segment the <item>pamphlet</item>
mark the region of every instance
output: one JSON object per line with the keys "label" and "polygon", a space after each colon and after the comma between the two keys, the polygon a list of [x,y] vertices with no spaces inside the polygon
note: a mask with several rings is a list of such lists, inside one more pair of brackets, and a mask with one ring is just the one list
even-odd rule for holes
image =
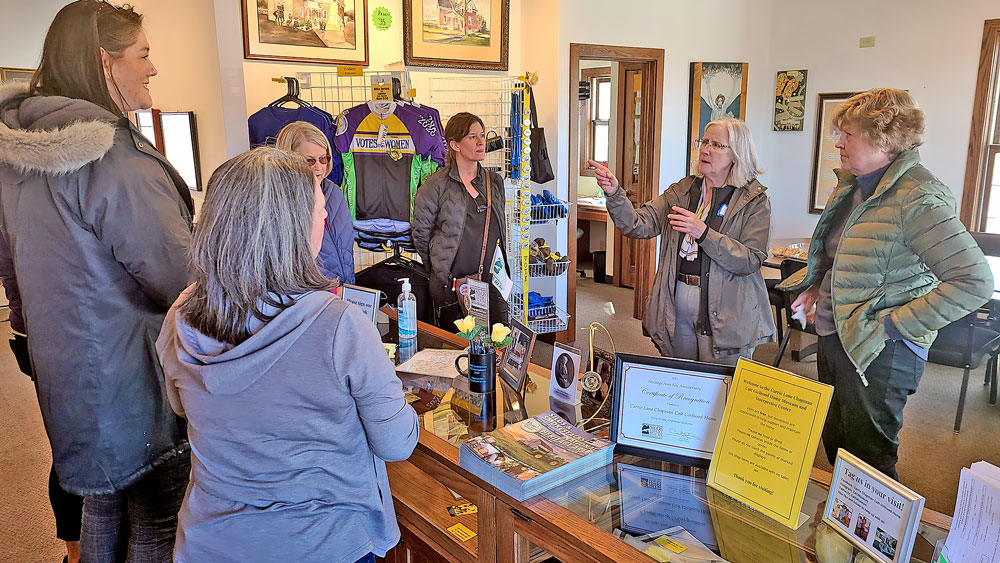
{"label": "pamphlet", "polygon": [[800,512],[813,463],[833,391],[831,386],[756,362],[741,358],[737,365],[709,472],[708,485],[794,529],[804,522]]}
{"label": "pamphlet", "polygon": [[463,354],[464,350],[436,349],[423,349],[416,353],[408,360],[396,368],[398,372],[402,372],[419,375],[424,375],[451,378],[457,377],[458,373],[455,366],[456,359]]}
{"label": "pamphlet", "polygon": [[971,469],[962,468],[952,524],[945,544],[948,560],[958,562],[970,561],[979,562],[993,562],[1000,561],[1000,478],[1000,469],[984,460],[972,464]]}
{"label": "pamphlet", "polygon": [[469,305],[469,314],[474,318],[476,326],[483,327],[489,333],[490,328],[489,319],[489,284],[478,280],[468,279]]}
{"label": "pamphlet", "polygon": [[579,350],[556,342],[553,347],[553,352],[549,393],[551,397],[562,403],[573,405],[580,403],[582,391],[579,378],[581,361],[581,355]]}

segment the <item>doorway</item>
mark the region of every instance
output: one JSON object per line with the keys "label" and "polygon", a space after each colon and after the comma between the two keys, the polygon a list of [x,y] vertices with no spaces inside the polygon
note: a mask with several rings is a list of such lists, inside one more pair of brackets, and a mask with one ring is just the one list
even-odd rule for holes
{"label": "doorway", "polygon": [[[576,340],[576,326],[586,326],[588,319],[577,319],[578,284],[582,282],[586,294],[595,294],[593,282],[603,282],[620,289],[596,292],[618,295],[615,314],[643,317],[655,270],[656,239],[639,241],[622,236],[607,217],[593,173],[585,165],[588,158],[607,163],[627,192],[634,206],[639,206],[659,193],[659,145],[662,115],[662,84],[664,51],[659,49],[581,44],[570,44],[570,57],[569,200],[577,204],[571,207],[568,227],[569,253],[576,260],[577,268],[590,277],[578,283],[579,276],[569,276],[567,287],[570,328],[558,338],[564,341]],[[632,290],[631,303],[623,303],[621,290]]]}

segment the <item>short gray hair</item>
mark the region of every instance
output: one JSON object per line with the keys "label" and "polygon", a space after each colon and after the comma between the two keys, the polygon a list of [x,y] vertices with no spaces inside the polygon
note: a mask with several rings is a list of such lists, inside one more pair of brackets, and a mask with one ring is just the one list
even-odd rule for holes
{"label": "short gray hair", "polygon": [[251,336],[248,324],[252,317],[266,322],[275,317],[261,311],[263,304],[284,309],[294,304],[293,296],[316,290],[331,290],[336,284],[319,273],[311,249],[312,212],[315,202],[315,176],[301,155],[269,147],[259,147],[230,159],[213,173],[206,189],[206,197],[195,230],[189,254],[193,273],[193,285],[182,297],[180,313],[186,322],[200,332],[222,342],[237,345]]}
{"label": "short gray hair", "polygon": [[295,152],[300,145],[304,142],[311,142],[323,148],[330,160],[327,164],[326,176],[332,172],[333,166],[332,159],[334,156],[329,140],[316,126],[310,123],[302,121],[295,121],[284,126],[279,132],[276,138],[275,147],[284,150]]}
{"label": "short gray hair", "polygon": [[[735,187],[744,187],[762,173],[750,130],[743,120],[731,118],[722,118],[710,122],[706,125],[705,130],[714,125],[724,127],[728,133],[730,149],[733,153],[734,162],[726,182]],[[698,168],[700,151],[695,150],[692,156],[692,169],[697,177],[703,177]]]}

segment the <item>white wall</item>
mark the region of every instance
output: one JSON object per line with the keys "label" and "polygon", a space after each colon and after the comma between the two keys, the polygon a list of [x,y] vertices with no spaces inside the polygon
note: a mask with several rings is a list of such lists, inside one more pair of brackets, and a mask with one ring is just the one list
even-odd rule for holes
{"label": "white wall", "polygon": [[[879,2],[845,0],[834,6],[787,0],[774,0],[770,68],[756,69],[759,76],[765,69],[772,88],[776,70],[808,68],[806,119],[803,132],[772,132],[769,123],[773,109],[764,95],[756,95],[751,86],[751,108],[759,117],[754,129],[766,173],[761,179],[769,188],[773,218],[772,237],[810,236],[818,216],[806,213],[807,208],[816,120],[816,94],[823,92],[841,92],[882,86],[908,89],[927,113],[927,130],[921,153],[925,165],[951,188],[960,202],[965,169],[974,93],[984,20],[1000,17],[1000,3],[995,0],[963,0],[959,2],[941,2],[933,0],[887,0]],[[857,44],[861,36],[876,36],[876,47],[860,49]]]}
{"label": "white wall", "polygon": [[[132,0],[132,4],[144,17],[144,26],[151,45],[151,58],[159,73],[151,81],[150,88],[155,107],[164,111],[195,111],[197,121],[203,182],[207,182],[208,176],[226,157],[224,144],[225,130],[222,118],[222,104],[214,19],[211,12],[204,13],[202,0],[174,0],[168,3],[157,0]],[[53,17],[69,0],[35,0],[27,10],[25,3],[4,0],[0,5],[0,13],[16,14],[16,25],[6,25],[0,37],[0,66],[31,68],[37,67],[46,33]]]}
{"label": "white wall", "polygon": [[[30,3],[30,9],[25,8],[28,4],[14,0],[0,0],[0,13],[5,13],[3,31],[0,35],[0,67],[25,68],[37,68],[40,58],[46,31],[57,12],[68,3],[68,0],[35,0]],[[17,18],[7,19],[15,14]]]}

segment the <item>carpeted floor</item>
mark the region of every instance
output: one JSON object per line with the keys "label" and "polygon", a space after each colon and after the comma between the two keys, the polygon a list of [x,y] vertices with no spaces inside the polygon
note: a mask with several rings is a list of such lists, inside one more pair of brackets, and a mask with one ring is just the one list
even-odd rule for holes
{"label": "carpeted floor", "polygon": [[[902,432],[899,471],[902,482],[927,497],[927,507],[949,514],[953,511],[960,469],[982,458],[1000,466],[1000,406],[988,405],[986,389],[982,384],[983,370],[977,370],[971,377],[962,433],[956,436],[952,431],[962,371],[929,364],[917,393],[910,400],[905,410],[905,424]],[[51,460],[48,445],[31,382],[20,373],[7,346],[0,345],[0,506],[0,562],[36,563],[54,563],[62,559],[63,546],[54,536],[54,522],[47,500],[47,477]],[[649,339],[643,336],[639,321],[631,318],[632,294],[630,290],[595,283],[589,278],[578,281],[578,327],[598,320],[613,333],[618,351],[651,355],[657,353]],[[815,362],[810,357],[803,362],[793,362],[787,352],[780,367],[812,378],[816,377]],[[778,348],[774,343],[758,347],[756,360],[771,362]],[[535,361],[544,364],[546,354],[551,362],[551,348],[540,343]],[[816,465],[830,469],[822,454],[817,456]],[[585,349],[587,340],[580,339],[578,343]],[[597,342],[607,342],[600,335]]]}

